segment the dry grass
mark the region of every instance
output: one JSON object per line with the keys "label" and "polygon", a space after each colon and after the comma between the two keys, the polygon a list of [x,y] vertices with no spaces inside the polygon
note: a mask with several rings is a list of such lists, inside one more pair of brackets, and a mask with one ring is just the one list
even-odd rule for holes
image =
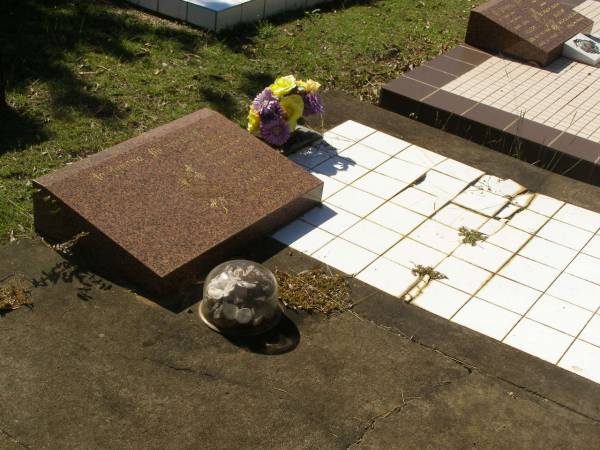
{"label": "dry grass", "polygon": [[276,271],[275,275],[279,285],[279,296],[285,307],[296,311],[316,312],[328,315],[348,310],[353,306],[350,297],[350,289],[347,278],[342,275],[329,273],[322,269],[302,271],[297,276],[286,272]]}
{"label": "dry grass", "polygon": [[26,306],[27,307],[32,307],[33,303],[30,297],[30,293],[25,278],[19,275],[11,275],[0,281],[0,314],[4,314],[16,309]]}
{"label": "dry grass", "polygon": [[463,237],[462,242],[466,244],[470,244],[471,246],[475,246],[478,242],[487,240],[487,235],[479,231],[467,228],[463,226],[459,230],[459,235]]}

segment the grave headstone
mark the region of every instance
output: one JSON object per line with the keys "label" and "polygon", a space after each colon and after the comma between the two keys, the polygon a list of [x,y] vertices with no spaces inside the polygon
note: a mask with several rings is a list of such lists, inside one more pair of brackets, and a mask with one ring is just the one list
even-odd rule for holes
{"label": "grave headstone", "polygon": [[546,66],[561,55],[564,43],[578,33],[587,33],[591,31],[593,23],[590,19],[564,6],[556,0],[492,0],[471,10],[465,42],[469,44],[493,52],[500,52],[530,62],[534,62]]}
{"label": "grave headstone", "polygon": [[76,241],[82,252],[103,269],[137,284],[141,290],[157,295],[168,294],[192,283],[198,275],[203,274],[247,245],[254,239],[262,237],[295,218],[319,202],[321,198],[322,182],[218,113],[204,109],[160,127],[35,180],[34,210],[36,231],[58,242]]}

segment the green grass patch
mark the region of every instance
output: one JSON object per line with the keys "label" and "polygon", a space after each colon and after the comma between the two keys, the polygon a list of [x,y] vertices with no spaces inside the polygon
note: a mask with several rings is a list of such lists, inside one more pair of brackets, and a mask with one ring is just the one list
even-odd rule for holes
{"label": "green grass patch", "polygon": [[419,0],[341,1],[328,4],[319,10],[289,14],[217,35],[143,12],[122,1],[94,0],[4,0],[4,12],[0,17],[0,49],[8,81],[8,101],[13,109],[0,118],[0,239],[31,233],[31,179],[203,107],[211,107],[243,125],[247,105],[253,96],[276,76],[290,73],[319,80],[326,89],[340,90],[366,101],[376,101],[381,85],[410,68],[438,54],[462,39],[469,10],[476,2],[468,0]]}

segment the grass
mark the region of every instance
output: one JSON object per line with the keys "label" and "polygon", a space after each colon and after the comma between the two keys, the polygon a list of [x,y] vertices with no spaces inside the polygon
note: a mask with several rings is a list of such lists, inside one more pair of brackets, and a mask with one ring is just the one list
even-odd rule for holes
{"label": "grass", "polygon": [[321,269],[303,271],[296,275],[276,270],[275,275],[279,288],[279,298],[285,307],[297,311],[316,312],[329,315],[339,312],[343,312],[353,307],[350,296],[350,289],[347,278],[339,273],[335,274]]}
{"label": "grass", "polygon": [[31,235],[31,180],[55,169],[205,106],[218,110],[240,124],[244,123],[246,106],[251,98],[277,75],[291,73],[316,79],[329,89],[340,90],[366,101],[376,101],[380,86],[410,68],[438,54],[462,39],[469,10],[478,0],[394,0],[333,2],[319,10],[290,14],[218,35],[151,15],[131,7],[124,1],[94,0],[4,0],[4,12],[0,17],[0,48],[8,83],[7,96],[11,109],[0,117],[0,240]]}

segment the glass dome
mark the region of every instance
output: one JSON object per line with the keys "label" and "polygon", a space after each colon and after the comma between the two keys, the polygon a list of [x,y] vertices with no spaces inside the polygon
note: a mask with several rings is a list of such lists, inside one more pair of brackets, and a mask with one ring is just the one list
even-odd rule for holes
{"label": "glass dome", "polygon": [[199,310],[201,319],[211,328],[221,333],[239,336],[246,336],[255,335],[268,331],[277,324],[281,316],[281,311],[279,306],[277,282],[272,272],[261,264],[245,260],[234,260],[217,265],[208,275],[204,284],[203,299]]}

